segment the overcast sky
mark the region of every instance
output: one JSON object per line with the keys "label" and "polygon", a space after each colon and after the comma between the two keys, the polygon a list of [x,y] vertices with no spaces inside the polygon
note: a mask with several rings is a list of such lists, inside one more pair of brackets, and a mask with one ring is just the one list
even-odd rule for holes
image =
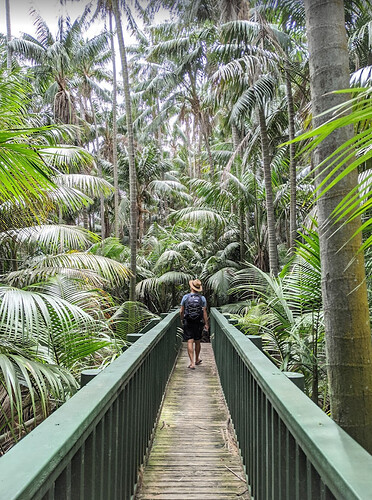
{"label": "overcast sky", "polygon": [[[38,10],[50,28],[56,28],[57,24],[56,22],[59,16],[65,14],[67,9],[70,15],[71,19],[74,19],[83,13],[84,8],[89,2],[85,0],[81,0],[78,2],[69,3],[67,8],[59,5],[59,0],[10,0],[10,6],[12,33],[13,36],[17,37],[23,32],[34,34],[33,19],[29,12],[31,8]],[[5,0],[0,0],[0,32],[6,33],[5,8]]]}
{"label": "overcast sky", "polygon": [[[61,6],[59,0],[10,0],[11,23],[12,29],[12,36],[17,37],[23,32],[33,35],[35,34],[33,23],[33,19],[30,13],[30,9],[33,8],[39,11],[42,18],[45,20],[53,35],[57,33],[57,20],[59,16],[69,14],[71,19],[74,20],[82,13],[85,7],[89,2],[88,0],[83,0],[72,2],[67,0],[67,6]],[[6,34],[5,6],[5,0],[0,0],[0,32]],[[164,12],[157,15],[157,22],[161,21],[167,16]],[[100,30],[98,26],[90,30],[95,34]],[[93,9],[97,2],[93,1]],[[125,29],[125,22],[122,27]],[[147,2],[144,0],[144,5]]]}

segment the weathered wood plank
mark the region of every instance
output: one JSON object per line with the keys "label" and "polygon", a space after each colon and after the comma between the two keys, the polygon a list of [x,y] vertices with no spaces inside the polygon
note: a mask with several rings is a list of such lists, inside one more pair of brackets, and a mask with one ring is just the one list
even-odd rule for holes
{"label": "weathered wood plank", "polygon": [[136,494],[136,500],[227,500],[236,499],[249,500],[248,486],[245,481],[245,475],[231,428],[228,414],[221,391],[212,349],[210,344],[202,344],[202,364],[191,370],[187,368],[188,362],[186,346],[184,345],[168,388],[155,436],[153,446]]}

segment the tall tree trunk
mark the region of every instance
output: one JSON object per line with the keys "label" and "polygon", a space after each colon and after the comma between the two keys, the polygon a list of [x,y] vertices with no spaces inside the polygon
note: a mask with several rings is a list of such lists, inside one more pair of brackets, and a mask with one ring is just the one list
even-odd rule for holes
{"label": "tall tree trunk", "polygon": [[131,105],[128,70],[126,53],[119,9],[118,0],[113,0],[112,5],[116,24],[122,70],[124,89],[128,139],[129,171],[130,197],[130,251],[131,257],[130,262],[131,276],[130,281],[129,300],[134,302],[135,298],[136,276],[137,242],[137,206],[135,158],[133,126]]}
{"label": "tall tree trunk", "polygon": [[193,161],[192,148],[191,143],[192,145],[191,136],[190,125],[189,118],[187,115],[186,117],[185,123],[186,127],[186,136],[187,146],[188,154],[187,152],[188,165],[188,169],[189,177],[192,178],[193,176]]}
{"label": "tall tree trunk", "polygon": [[82,212],[83,219],[83,223],[84,229],[88,229],[89,225],[88,224],[88,209],[85,207],[83,207]]}
{"label": "tall tree trunk", "polygon": [[[245,259],[245,209],[244,198],[238,203],[239,211],[239,240],[240,256],[240,260],[242,263]],[[240,143],[240,135],[237,128],[233,123],[232,128],[232,134],[234,153],[237,150]],[[235,172],[240,181],[242,180],[242,171],[239,171],[237,167]]]}
{"label": "tall tree trunk", "polygon": [[5,0],[6,22],[6,28],[7,32],[6,36],[7,44],[7,69],[10,73],[11,70],[12,64],[12,51],[10,45],[9,45],[11,41],[11,27],[10,6],[10,0]]}
{"label": "tall tree trunk", "polygon": [[119,194],[118,169],[117,142],[117,81],[116,68],[115,51],[112,20],[112,14],[110,10],[109,15],[109,23],[111,47],[113,72],[113,92],[112,109],[113,131],[113,139],[112,143],[113,151],[113,164],[114,186],[115,191],[114,194],[114,229],[115,237],[119,239],[119,203],[120,199]]}
{"label": "tall tree trunk", "polygon": [[271,165],[269,149],[269,141],[267,131],[266,120],[263,107],[260,105],[258,109],[258,113],[260,129],[264,176],[266,196],[267,227],[268,235],[269,257],[270,272],[276,277],[278,273],[278,258],[276,237],[274,208],[272,183],[271,174]]}
{"label": "tall tree trunk", "polygon": [[[99,134],[96,113],[93,104],[92,98],[93,97],[89,96],[89,100],[90,106],[92,112],[95,130],[95,135],[96,143],[95,147],[96,151],[97,167],[97,172],[99,177],[102,178],[103,175],[102,166],[100,162],[99,139]],[[105,213],[104,196],[102,192],[100,194],[100,209],[101,231],[101,238],[102,240],[106,238],[105,217]]]}
{"label": "tall tree trunk", "polygon": [[[297,237],[296,206],[296,188],[297,190],[296,173],[295,148],[295,144],[291,143],[289,147],[290,159],[289,169],[290,173],[290,234],[289,245],[291,254],[293,255],[295,251],[295,242]],[[292,89],[289,70],[286,67],[285,74],[287,99],[288,119],[288,123],[289,141],[293,140],[295,136],[294,111],[294,107]]]}
{"label": "tall tree trunk", "polygon": [[208,156],[208,158],[210,169],[210,179],[212,183],[214,181],[215,171],[214,163],[210,146],[209,142],[210,136],[210,126],[209,121],[207,117],[201,114],[200,119],[200,123],[201,129],[200,133],[203,135],[206,148]]}
{"label": "tall tree trunk", "polygon": [[239,236],[240,260],[242,263],[245,259],[245,218],[244,203],[242,200],[239,204]]}
{"label": "tall tree trunk", "polygon": [[[354,236],[360,227],[360,219],[356,218],[347,224],[343,221],[335,222],[332,217],[333,211],[343,198],[357,186],[359,173],[355,170],[328,190],[318,201],[318,209],[320,248],[322,272],[322,291],[326,337],[327,364],[330,388],[332,418],[371,453],[372,451],[372,354],[370,323],[363,253],[359,252],[362,236]],[[348,99],[345,94],[333,94],[332,91],[349,88],[349,64],[345,26],[343,0],[305,0],[306,19],[310,58],[310,77],[313,115],[313,125],[318,126],[330,117],[319,114]],[[352,127],[344,127],[335,131],[316,148],[314,155],[315,165],[318,165],[341,145],[350,139],[354,133]],[[325,167],[318,174],[318,182],[323,182],[329,170]],[[333,180],[326,181],[326,187]]]}
{"label": "tall tree trunk", "polygon": [[18,257],[17,250],[17,242],[13,241],[11,245],[12,264],[12,271],[18,271],[18,260],[17,255]]}
{"label": "tall tree trunk", "polygon": [[204,134],[204,138],[207,151],[209,164],[210,168],[210,179],[212,183],[214,180],[215,174],[215,170],[214,163],[213,159],[209,142],[209,137],[207,133],[205,131]]}

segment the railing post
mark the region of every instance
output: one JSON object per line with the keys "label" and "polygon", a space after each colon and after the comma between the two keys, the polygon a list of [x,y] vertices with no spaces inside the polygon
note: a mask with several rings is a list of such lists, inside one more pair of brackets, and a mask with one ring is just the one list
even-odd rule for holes
{"label": "railing post", "polygon": [[229,409],[246,469],[252,496],[258,500],[290,500],[294,499],[309,500],[370,500],[372,488],[372,457],[304,394],[293,388],[287,378],[303,391],[304,387],[304,377],[301,373],[280,371],[265,354],[260,351],[251,343],[262,339],[258,336],[245,336],[217,309],[211,308],[211,325],[214,333],[213,344],[220,380]]}
{"label": "railing post", "polygon": [[300,390],[304,392],[305,385],[304,379],[304,375],[300,373],[296,372],[290,372],[287,371],[283,372]]}
{"label": "railing post", "polygon": [[80,388],[84,387],[88,382],[89,382],[102,371],[102,368],[91,368],[93,369],[88,369],[84,370],[81,372],[80,383]]}
{"label": "railing post", "polygon": [[138,333],[144,334],[145,333],[151,329],[159,323],[160,319],[161,318],[154,318],[150,320]]}
{"label": "railing post", "polygon": [[247,335],[246,337],[261,351],[263,351],[262,342],[262,337],[259,335]]}
{"label": "railing post", "polygon": [[[262,342],[262,337],[259,335],[246,335],[246,337],[250,339],[255,346],[262,351],[263,351]],[[229,324],[230,324],[235,327],[238,325],[239,321],[238,319],[234,318],[229,318],[228,320]]]}
{"label": "railing post", "polygon": [[130,333],[132,334],[127,334],[127,341],[131,343],[134,343],[141,338],[143,334],[139,333]]}

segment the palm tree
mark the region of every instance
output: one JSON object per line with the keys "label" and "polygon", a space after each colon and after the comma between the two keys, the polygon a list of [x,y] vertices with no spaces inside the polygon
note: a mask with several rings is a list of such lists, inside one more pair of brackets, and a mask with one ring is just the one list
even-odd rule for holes
{"label": "palm tree", "polygon": [[[322,165],[317,176],[319,183],[324,183],[327,189],[318,200],[318,214],[320,234],[320,247],[322,267],[322,286],[325,322],[328,369],[330,383],[332,416],[341,426],[369,451],[372,451],[372,372],[371,368],[372,350],[363,253],[357,253],[361,243],[360,226],[360,218],[356,217],[349,223],[345,225],[342,220],[333,221],[332,214],[347,193],[352,193],[358,182],[356,171],[351,172],[336,184],[332,183],[333,177],[329,175],[331,166],[323,161],[343,143],[351,139],[353,134],[352,128],[344,127],[333,132],[329,137],[318,144],[314,156],[315,165]],[[331,91],[349,88],[349,59],[347,49],[344,12],[342,3],[327,1],[320,6],[311,0],[306,0],[305,5],[310,57],[310,69],[313,115],[313,122],[316,127],[328,119],[321,113],[345,101],[345,94],[335,94]],[[325,18],[332,19],[332,29],[322,23]],[[347,172],[347,162],[342,166]]]}
{"label": "palm tree", "polygon": [[[97,115],[96,108],[93,102],[93,95],[106,101],[109,101],[109,95],[100,85],[101,82],[111,82],[110,74],[104,68],[105,64],[111,59],[111,55],[108,49],[108,42],[106,33],[102,33],[89,40],[82,40],[77,45],[74,56],[74,60],[78,65],[73,69],[78,79],[79,95],[83,101],[83,115],[86,120],[87,107],[85,101],[89,102],[90,111],[93,117],[93,121],[95,133],[95,149],[98,171],[98,176],[102,178],[102,168],[100,158],[99,131],[97,121]],[[100,199],[101,225],[101,237],[105,239],[105,215],[104,196],[101,192]]]}
{"label": "palm tree", "polygon": [[55,39],[46,23],[39,14],[33,11],[37,33],[36,38],[25,33],[22,38],[13,40],[11,46],[14,52],[32,62],[34,75],[41,92],[46,101],[52,103],[55,120],[60,123],[77,124],[77,111],[76,100],[73,95],[71,82],[72,70],[76,65],[73,60],[85,25],[87,16],[90,8],[86,8],[82,16],[72,23],[69,17],[65,18],[61,17],[58,20],[58,33]]}
{"label": "palm tree", "polygon": [[115,19],[122,70],[122,74],[124,89],[127,129],[129,172],[130,198],[130,243],[131,253],[130,266],[131,272],[129,298],[130,302],[135,300],[136,275],[137,243],[137,221],[138,217],[137,206],[136,181],[135,156],[134,137],[133,131],[132,110],[130,93],[129,78],[126,51],[121,21],[121,17],[118,0],[112,0],[112,9]]}
{"label": "palm tree", "polygon": [[192,122],[191,140],[188,129],[187,134],[190,145],[196,149],[195,169],[195,175],[201,177],[201,153],[203,144],[205,145],[209,167],[210,178],[214,179],[215,167],[210,144],[213,124],[211,100],[209,90],[209,73],[207,59],[207,48],[212,42],[216,30],[212,27],[202,27],[197,30],[181,26],[176,23],[170,26],[167,24],[154,30],[155,44],[149,48],[148,60],[155,64],[155,76],[151,75],[146,87],[152,94],[164,96],[164,102],[157,117],[156,125],[169,114],[177,112],[180,120],[185,123],[186,129],[190,128]]}
{"label": "palm tree", "polygon": [[[306,391],[315,403],[323,405],[324,410],[328,410],[328,399],[318,400],[327,384],[324,375],[326,370],[322,302],[320,287],[321,279],[319,240],[316,232],[309,229],[303,236],[305,243],[300,243],[295,257],[279,278],[273,278],[252,265],[234,274],[230,293],[234,293],[240,300],[238,304],[241,312],[237,317],[239,327],[244,333],[262,335],[266,353],[279,368],[286,371],[299,371],[304,374]],[[322,385],[322,391],[318,390]]]}
{"label": "palm tree", "polygon": [[119,239],[119,191],[118,172],[117,137],[117,82],[116,59],[112,18],[112,12],[109,10],[109,19],[110,39],[112,58],[113,87],[112,92],[113,97],[112,102],[113,128],[113,141],[112,145],[113,163],[113,168],[114,186],[115,190],[114,195],[114,217],[115,237]]}
{"label": "palm tree", "polygon": [[71,137],[68,127],[35,127],[35,119],[26,113],[30,100],[30,82],[24,77],[14,74],[0,83],[1,128],[0,149],[0,200],[1,226],[0,230],[2,279],[0,287],[0,394],[2,411],[0,417],[2,452],[76,391],[77,385],[75,378],[83,366],[95,364],[97,360],[104,363],[120,352],[120,344],[112,340],[112,326],[107,324],[106,317],[112,314],[113,302],[103,288],[111,282],[113,286],[122,286],[128,276],[128,269],[120,263],[89,254],[86,250],[98,237],[81,228],[51,223],[59,206],[75,211],[93,201],[80,190],[95,194],[104,181],[85,176],[61,173],[64,166],[91,162],[91,156],[72,146],[62,148],[59,143]]}

